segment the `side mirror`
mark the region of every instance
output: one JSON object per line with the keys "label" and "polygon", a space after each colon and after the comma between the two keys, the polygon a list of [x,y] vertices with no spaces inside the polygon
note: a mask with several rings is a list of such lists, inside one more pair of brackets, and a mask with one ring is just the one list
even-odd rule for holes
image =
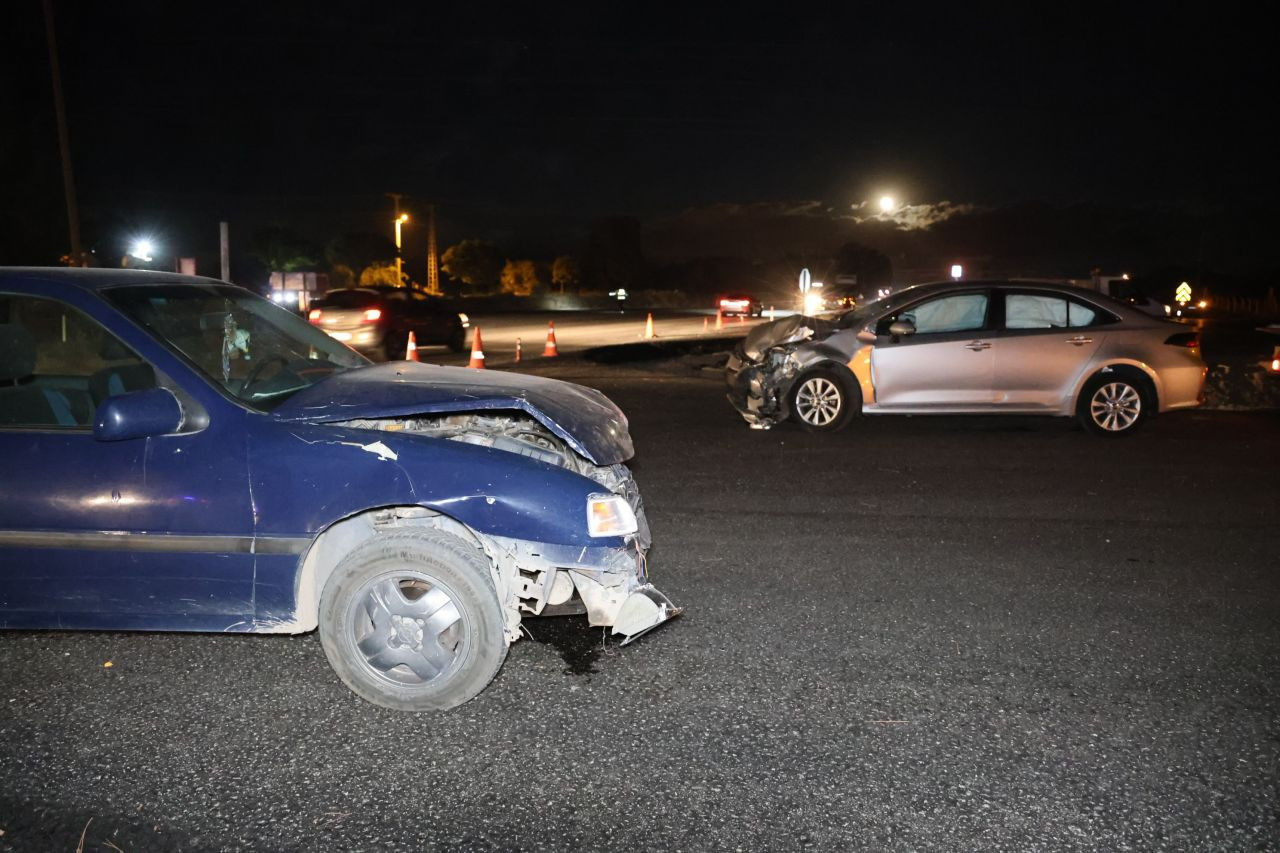
{"label": "side mirror", "polygon": [[906,321],[896,321],[890,325],[889,330],[890,335],[895,337],[912,335],[916,332],[916,328],[913,323]]}
{"label": "side mirror", "polygon": [[94,438],[100,441],[118,441],[174,433],[180,428],[183,418],[181,407],[174,395],[166,389],[156,388],[108,397],[97,409],[94,419]]}
{"label": "side mirror", "polygon": [[874,332],[868,329],[864,329],[857,332],[856,337],[859,342],[870,344],[874,344],[876,341],[876,336]]}

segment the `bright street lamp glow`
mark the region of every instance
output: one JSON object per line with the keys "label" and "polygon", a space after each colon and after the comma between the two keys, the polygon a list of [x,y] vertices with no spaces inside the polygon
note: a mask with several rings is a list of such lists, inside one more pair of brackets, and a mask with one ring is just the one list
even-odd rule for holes
{"label": "bright street lamp glow", "polygon": [[154,248],[152,242],[148,239],[139,239],[134,241],[129,251],[129,254],[144,261],[151,261]]}
{"label": "bright street lamp glow", "polygon": [[952,279],[957,280],[961,279],[963,275],[963,268],[961,264],[953,264],[950,268],[950,274]]}
{"label": "bright street lamp glow", "polygon": [[406,213],[404,213],[399,216],[398,222],[403,223],[409,221],[409,215]]}
{"label": "bright street lamp glow", "polygon": [[896,207],[896,200],[891,196],[885,195],[880,198],[879,203],[880,208],[883,213],[891,213]]}

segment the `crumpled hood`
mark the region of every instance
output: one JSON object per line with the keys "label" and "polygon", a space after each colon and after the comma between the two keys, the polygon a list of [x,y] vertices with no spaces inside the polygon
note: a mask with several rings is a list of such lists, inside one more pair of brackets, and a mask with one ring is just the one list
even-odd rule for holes
{"label": "crumpled hood", "polygon": [[799,315],[795,315],[757,326],[750,331],[742,343],[742,351],[748,359],[754,362],[760,361],[764,353],[773,347],[785,344],[806,341],[818,335],[824,336],[835,330],[835,324],[818,318]]}
{"label": "crumpled hood", "polygon": [[392,362],[339,373],[295,394],[271,413],[279,420],[323,423],[363,418],[378,418],[425,414],[443,414],[482,410],[518,410],[526,412],[596,465],[610,465],[625,461],[634,454],[626,417],[617,406],[599,391],[564,381],[507,372],[403,362]]}

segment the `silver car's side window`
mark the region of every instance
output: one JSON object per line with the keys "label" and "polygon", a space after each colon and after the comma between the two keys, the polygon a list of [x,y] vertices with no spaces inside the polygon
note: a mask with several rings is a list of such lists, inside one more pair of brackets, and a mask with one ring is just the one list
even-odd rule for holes
{"label": "silver car's side window", "polygon": [[1040,294],[1025,294],[1013,293],[1006,296],[1005,327],[1010,330],[1025,329],[1049,329],[1087,326],[1093,324],[1097,315],[1096,311],[1084,305],[1059,296]]}
{"label": "silver car's side window", "polygon": [[981,329],[985,325],[987,302],[987,294],[975,293],[944,296],[918,304],[900,313],[899,319],[913,323],[917,334],[956,332]]}
{"label": "silver car's side window", "polygon": [[1009,294],[1006,299],[1006,329],[1017,329],[1066,328],[1068,323],[1068,302],[1060,297],[1029,294]]}

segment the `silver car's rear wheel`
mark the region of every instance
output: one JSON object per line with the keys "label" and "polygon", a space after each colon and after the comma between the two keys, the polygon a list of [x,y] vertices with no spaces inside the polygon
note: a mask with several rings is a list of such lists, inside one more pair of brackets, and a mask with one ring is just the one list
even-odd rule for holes
{"label": "silver car's rear wheel", "polygon": [[1081,396],[1077,412],[1078,418],[1088,431],[1101,436],[1114,437],[1130,434],[1144,421],[1148,413],[1147,399],[1143,385],[1138,381],[1118,372],[1100,374],[1092,378],[1086,385]]}
{"label": "silver car's rear wheel", "polygon": [[486,560],[478,549],[452,536],[433,530],[405,530],[383,533],[359,546],[340,563],[326,584],[321,601],[319,624],[322,646],[334,670],[355,693],[375,704],[402,710],[439,710],[454,707],[477,695],[493,679],[507,652],[502,616]]}
{"label": "silver car's rear wheel", "polygon": [[851,381],[832,370],[820,369],[803,374],[796,382],[791,393],[791,409],[793,418],[805,429],[816,431],[833,431],[845,427],[860,406],[860,398],[853,392]]}

